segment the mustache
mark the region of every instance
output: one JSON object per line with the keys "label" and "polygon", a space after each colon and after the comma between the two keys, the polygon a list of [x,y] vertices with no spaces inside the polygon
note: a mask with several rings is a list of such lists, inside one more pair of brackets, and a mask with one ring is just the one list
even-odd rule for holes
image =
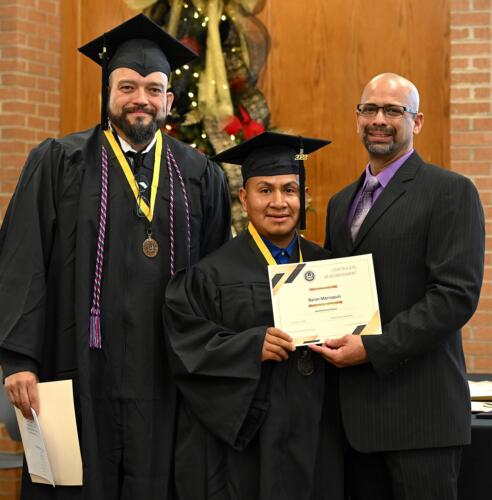
{"label": "mustache", "polygon": [[130,107],[124,108],[123,113],[125,116],[130,113],[138,112],[142,112],[148,114],[152,116],[156,116],[156,112],[154,109],[144,106],[146,105],[139,106],[141,105],[135,105]]}
{"label": "mustache", "polygon": [[372,132],[381,132],[393,135],[393,137],[396,133],[396,130],[391,126],[377,126],[371,125],[365,127],[365,132],[366,134]]}

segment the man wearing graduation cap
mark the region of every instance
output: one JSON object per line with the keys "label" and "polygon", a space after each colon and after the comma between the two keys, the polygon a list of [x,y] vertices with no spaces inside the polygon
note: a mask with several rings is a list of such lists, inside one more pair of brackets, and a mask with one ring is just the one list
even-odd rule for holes
{"label": "man wearing graduation cap", "polygon": [[178,269],[192,264],[227,240],[230,228],[230,210],[227,186],[219,168],[194,149],[164,135],[160,131],[173,99],[167,88],[169,72],[192,59],[194,54],[141,14],[79,49],[103,67],[102,125],[58,140],[48,139],[31,152],[10,205],[0,235],[0,361],[4,369],[6,389],[13,403],[28,417],[31,409],[43,413],[37,398],[37,381],[73,379],[83,465],[83,487],[57,488],[33,484],[25,473],[21,492],[24,499],[170,499],[176,394],[167,362],[161,312],[166,282]]}
{"label": "man wearing graduation cap", "polygon": [[171,366],[182,396],[182,403],[178,417],[175,466],[178,497],[184,500],[286,500],[343,499],[343,477],[337,396],[336,369],[310,350],[295,349],[290,336],[274,327],[267,268],[269,264],[319,260],[328,256],[324,249],[298,236],[297,225],[304,220],[304,170],[302,158],[330,142],[266,132],[216,156],[215,160],[242,165],[244,186],[240,191],[240,200],[250,219],[249,229],[188,270],[177,274],[167,287],[164,314],[170,344]]}

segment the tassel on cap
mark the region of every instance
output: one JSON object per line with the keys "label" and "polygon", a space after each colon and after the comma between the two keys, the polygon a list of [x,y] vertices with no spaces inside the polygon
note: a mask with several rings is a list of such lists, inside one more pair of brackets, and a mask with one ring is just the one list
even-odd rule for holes
{"label": "tassel on cap", "polygon": [[105,39],[104,41],[102,51],[99,55],[100,56],[102,69],[101,74],[101,126],[103,130],[107,130],[109,127],[109,122],[107,114],[108,96],[108,87],[109,83],[108,68],[108,56],[106,44]]}
{"label": "tassel on cap", "polygon": [[300,197],[300,211],[299,228],[303,231],[306,227],[306,213],[305,186],[305,176],[304,157],[304,153],[303,138],[299,135],[299,153],[298,157],[299,169],[299,175]]}

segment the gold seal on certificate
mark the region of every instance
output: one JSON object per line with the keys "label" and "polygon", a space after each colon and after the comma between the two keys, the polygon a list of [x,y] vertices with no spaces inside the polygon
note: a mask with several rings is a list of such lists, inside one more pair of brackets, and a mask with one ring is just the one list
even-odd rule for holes
{"label": "gold seal on certificate", "polygon": [[275,326],[289,334],[297,346],[323,342],[329,338],[336,338],[348,334],[373,335],[382,333],[372,255],[368,254],[343,258],[269,266],[268,268]]}

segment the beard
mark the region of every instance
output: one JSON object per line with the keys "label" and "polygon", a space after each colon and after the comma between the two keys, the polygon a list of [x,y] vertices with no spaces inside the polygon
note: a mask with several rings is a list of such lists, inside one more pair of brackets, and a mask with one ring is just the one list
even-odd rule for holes
{"label": "beard", "polygon": [[[395,139],[396,134],[396,130],[391,126],[385,127],[379,127],[369,126],[364,129],[363,142],[365,147],[368,152],[375,156],[386,156],[396,152],[397,146]],[[376,143],[372,142],[369,138],[369,133],[375,131],[384,132],[392,135],[392,141],[389,143]]]}
{"label": "beard", "polygon": [[[132,144],[139,145],[144,145],[149,143],[153,138],[157,130],[164,126],[166,118],[165,112],[159,113],[159,117],[155,109],[144,107],[146,106],[134,106],[130,108],[123,109],[119,115],[113,114],[108,104],[108,116],[112,124],[119,128],[125,135],[129,139]],[[133,125],[128,119],[128,114],[136,111],[143,111],[153,118],[148,124],[144,123],[143,117],[138,117]]]}

